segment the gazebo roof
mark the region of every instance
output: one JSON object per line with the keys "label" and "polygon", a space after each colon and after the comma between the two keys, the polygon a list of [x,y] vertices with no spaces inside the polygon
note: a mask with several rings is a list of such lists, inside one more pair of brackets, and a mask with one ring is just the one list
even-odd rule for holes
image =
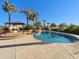
{"label": "gazebo roof", "polygon": [[25,25],[25,23],[19,21],[17,22],[7,22],[4,24],[8,24],[17,25]]}

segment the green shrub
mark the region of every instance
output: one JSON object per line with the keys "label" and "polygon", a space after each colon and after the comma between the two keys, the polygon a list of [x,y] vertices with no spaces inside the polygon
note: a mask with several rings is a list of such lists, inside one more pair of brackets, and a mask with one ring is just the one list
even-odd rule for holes
{"label": "green shrub", "polygon": [[79,34],[79,26],[72,24],[68,27],[70,28],[67,28],[64,32],[75,34]]}
{"label": "green shrub", "polygon": [[0,26],[0,30],[4,30],[6,28],[4,26]]}

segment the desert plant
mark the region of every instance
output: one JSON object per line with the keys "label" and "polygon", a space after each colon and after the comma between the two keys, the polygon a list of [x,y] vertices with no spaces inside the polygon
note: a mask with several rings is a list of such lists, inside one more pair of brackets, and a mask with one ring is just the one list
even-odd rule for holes
{"label": "desert plant", "polygon": [[28,25],[25,26],[25,29],[28,30],[32,29],[32,26],[28,24]]}

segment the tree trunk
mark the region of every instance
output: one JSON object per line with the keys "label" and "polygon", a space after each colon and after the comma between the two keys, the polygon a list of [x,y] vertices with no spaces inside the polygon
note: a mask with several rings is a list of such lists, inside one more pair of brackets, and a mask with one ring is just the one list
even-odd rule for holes
{"label": "tree trunk", "polygon": [[44,23],[44,29],[45,27],[45,21]]}
{"label": "tree trunk", "polygon": [[33,19],[33,31],[35,26],[35,21]]}
{"label": "tree trunk", "polygon": [[29,24],[29,20],[27,18],[27,27]]}
{"label": "tree trunk", "polygon": [[[11,21],[11,13],[9,11],[8,16],[9,14],[9,22],[8,20],[9,24]],[[10,28],[10,24],[9,25]]]}

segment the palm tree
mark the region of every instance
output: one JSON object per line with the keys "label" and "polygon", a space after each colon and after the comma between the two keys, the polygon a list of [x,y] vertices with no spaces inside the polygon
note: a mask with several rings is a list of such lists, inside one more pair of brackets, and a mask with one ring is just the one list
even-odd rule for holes
{"label": "palm tree", "polygon": [[25,13],[24,14],[26,15],[27,23],[27,27],[29,24],[29,20],[32,20],[33,22],[33,27],[35,22],[36,24],[38,17],[38,13],[31,11],[33,10],[27,9],[23,9],[21,10],[15,10],[15,12]]}
{"label": "palm tree", "polygon": [[36,13],[31,10],[25,10],[24,12],[27,17],[26,16],[27,22],[27,26],[29,24],[29,20],[32,20],[34,25],[35,21],[36,23],[38,18],[38,13]]}
{"label": "palm tree", "polygon": [[32,12],[31,17],[32,22],[33,20],[33,25],[39,21],[38,18],[38,13],[34,12]]}
{"label": "palm tree", "polygon": [[47,22],[47,26],[49,26],[49,24],[51,23]]}
{"label": "palm tree", "polygon": [[39,29],[43,28],[42,27],[42,25],[40,21],[39,21],[35,23],[34,24],[35,28],[39,31]]}
{"label": "palm tree", "polygon": [[27,22],[27,25],[29,25],[29,20],[32,20],[32,10],[26,9],[24,9],[18,12],[23,13],[26,15]]}
{"label": "palm tree", "polygon": [[45,29],[45,24],[46,20],[43,20],[43,25]]}
{"label": "palm tree", "polygon": [[[35,25],[34,24],[37,23],[38,23],[38,13],[32,11],[32,13],[29,17],[31,18],[29,19],[33,21],[33,28],[34,30]],[[37,27],[38,27],[38,26],[37,25]]]}
{"label": "palm tree", "polygon": [[[4,11],[8,13],[9,19],[8,23],[9,22],[11,22],[11,13],[15,10],[15,6],[13,4],[9,4],[8,0],[5,0],[4,5],[2,6]],[[10,27],[10,24],[9,25]]]}
{"label": "palm tree", "polygon": [[32,19],[31,14],[32,16],[32,11],[30,10],[25,10],[25,14],[27,17],[26,16],[27,21],[27,25],[29,25],[29,20],[31,20]]}

